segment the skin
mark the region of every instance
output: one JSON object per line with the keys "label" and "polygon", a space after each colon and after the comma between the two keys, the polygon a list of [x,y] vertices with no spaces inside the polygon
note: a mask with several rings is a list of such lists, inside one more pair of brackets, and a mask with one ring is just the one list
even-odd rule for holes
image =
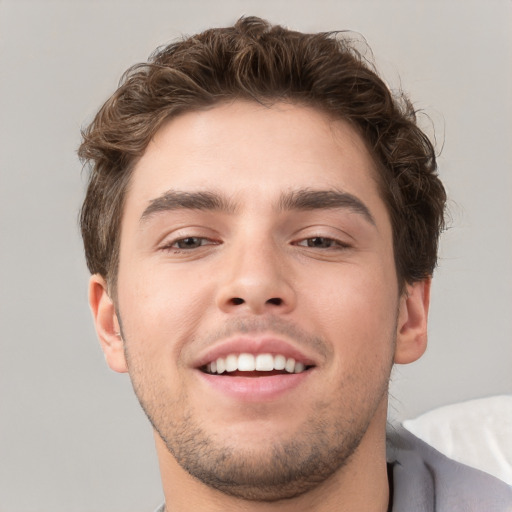
{"label": "skin", "polygon": [[[178,116],[160,129],[137,164],[128,190],[122,222],[117,298],[114,305],[103,277],[94,274],[90,283],[90,301],[98,334],[109,366],[117,372],[129,372],[137,396],[154,427],[167,510],[283,510],[335,510],[386,511],[389,497],[385,458],[385,431],[389,375],[393,364],[416,361],[425,351],[430,280],[409,284],[402,296],[398,292],[389,215],[377,189],[374,165],[362,139],[346,122],[331,119],[313,108],[280,103],[269,108],[250,102],[236,102]],[[275,336],[303,352],[314,364],[299,384],[269,400],[230,397],[205,383],[196,365],[200,355],[243,331],[248,337]],[[328,191],[350,195],[367,210],[345,203],[336,208],[316,203],[315,208],[283,207],[283,197],[293,191]],[[185,208],[161,200],[169,191],[214,194],[230,204],[204,209]]]}

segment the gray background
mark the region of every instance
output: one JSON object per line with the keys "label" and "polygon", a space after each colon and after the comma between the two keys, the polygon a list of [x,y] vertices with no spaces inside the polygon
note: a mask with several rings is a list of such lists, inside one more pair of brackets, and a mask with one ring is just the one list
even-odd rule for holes
{"label": "gray background", "polygon": [[108,371],[93,330],[86,297],[87,277],[76,220],[86,178],[76,157],[80,129],[115,88],[121,73],[131,64],[145,59],[157,45],[210,26],[231,24],[241,14],[256,14],[301,30],[351,29],[363,33],[373,49],[378,66],[392,86],[402,85],[411,95],[417,107],[430,115],[421,121],[429,134],[435,132],[441,149],[440,172],[451,196],[452,228],[442,240],[440,267],[434,281],[429,350],[420,362],[394,370],[390,415],[394,422],[443,404],[512,391],[512,235],[511,222],[512,48],[512,4],[511,0],[393,1],[189,1],[0,1],[0,250],[0,512],[108,512],[151,511],[162,498],[150,427],[134,399],[128,378]]}

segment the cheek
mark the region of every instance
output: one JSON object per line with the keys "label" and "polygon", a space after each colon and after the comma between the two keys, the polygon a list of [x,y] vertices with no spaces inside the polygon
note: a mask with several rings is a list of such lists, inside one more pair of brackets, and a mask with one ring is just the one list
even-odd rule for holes
{"label": "cheek", "polygon": [[154,358],[179,362],[183,345],[195,334],[200,319],[211,301],[210,283],[204,278],[193,276],[164,267],[157,270],[153,268],[142,269],[131,275],[125,271],[123,276],[120,270],[119,289],[119,311],[123,324],[123,331],[127,340],[131,342],[130,352],[140,351],[148,360]]}
{"label": "cheek", "polygon": [[331,342],[339,364],[356,364],[360,361],[370,364],[377,364],[392,357],[395,333],[398,302],[398,293],[392,272],[387,275],[384,266],[375,265],[372,269],[352,267],[342,269],[338,272],[331,272],[328,279],[320,276],[312,276],[310,287],[312,291],[306,297],[305,311],[310,319],[317,324],[313,328],[321,330],[321,335]]}

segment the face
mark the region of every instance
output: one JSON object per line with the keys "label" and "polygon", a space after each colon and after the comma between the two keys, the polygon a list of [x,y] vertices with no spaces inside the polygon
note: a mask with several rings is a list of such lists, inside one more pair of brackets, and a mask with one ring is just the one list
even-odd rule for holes
{"label": "face", "polygon": [[[376,424],[384,430],[389,372],[411,317],[406,297],[399,296],[394,262],[390,221],[376,182],[372,161],[359,135],[345,122],[332,120],[312,108],[283,104],[268,108],[249,102],[237,102],[203,111],[183,114],[161,128],[136,166],[127,193],[122,225],[116,311],[100,278],[94,275],[91,294],[100,334],[110,366],[119,371],[129,371],[136,394],[155,429],[174,460],[199,480],[224,492],[249,499],[276,499],[301,494],[338,471],[357,451],[361,441]],[[122,337],[114,336],[119,321]]]}

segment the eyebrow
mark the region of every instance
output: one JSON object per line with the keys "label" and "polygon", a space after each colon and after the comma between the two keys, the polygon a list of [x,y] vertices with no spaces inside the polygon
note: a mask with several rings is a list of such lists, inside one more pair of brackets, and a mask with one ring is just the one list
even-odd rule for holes
{"label": "eyebrow", "polygon": [[322,190],[300,189],[299,190],[291,191],[282,195],[278,205],[280,210],[309,210],[332,209],[347,209],[357,214],[361,215],[371,224],[375,226],[375,220],[367,206],[357,197],[349,193],[336,190]]}
{"label": "eyebrow", "polygon": [[234,203],[220,194],[212,192],[190,192],[170,190],[160,196],[150,201],[148,205],[142,214],[140,220],[142,222],[146,220],[154,214],[161,212],[186,209],[193,210],[218,211],[228,213],[234,213],[237,209]]}
{"label": "eyebrow", "polygon": [[[282,194],[277,204],[278,211],[337,209],[346,209],[362,216],[371,224],[376,225],[375,221],[368,207],[357,197],[349,193],[336,190],[325,190],[297,189]],[[191,192],[170,190],[150,201],[139,220],[143,222],[155,214],[162,212],[187,209],[192,210],[215,211],[232,214],[238,210],[238,205],[230,199],[216,192]]]}

